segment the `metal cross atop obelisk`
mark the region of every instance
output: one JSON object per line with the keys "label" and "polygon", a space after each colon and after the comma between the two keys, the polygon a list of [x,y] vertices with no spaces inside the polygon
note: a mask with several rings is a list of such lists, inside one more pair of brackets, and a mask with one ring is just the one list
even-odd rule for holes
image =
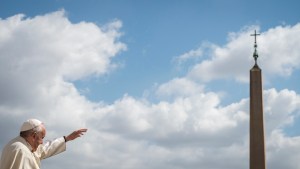
{"label": "metal cross atop obelisk", "polygon": [[250,126],[250,169],[264,169],[266,168],[265,161],[265,154],[264,131],[264,127],[263,108],[262,85],[261,70],[257,64],[257,60],[258,56],[256,48],[257,48],[256,37],[258,35],[255,30],[255,34],[250,35],[255,37],[255,42],[254,46],[255,50],[253,56],[255,60],[255,64],[251,70],[250,71]]}
{"label": "metal cross atop obelisk", "polygon": [[261,34],[257,34],[256,31],[256,29],[254,34],[252,34],[250,35],[255,37],[254,47],[254,49],[255,47],[253,56],[255,60],[255,66],[257,63],[258,54],[257,51],[257,47],[256,36],[260,35]]}

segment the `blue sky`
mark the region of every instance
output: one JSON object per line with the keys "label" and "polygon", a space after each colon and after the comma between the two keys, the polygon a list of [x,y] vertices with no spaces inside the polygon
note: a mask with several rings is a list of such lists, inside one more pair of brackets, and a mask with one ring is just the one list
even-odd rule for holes
{"label": "blue sky", "polygon": [[[0,4],[0,91],[1,147],[18,132],[19,125],[27,118],[35,117],[44,121],[47,125],[49,138],[62,135],[79,127],[89,127],[89,133],[80,140],[70,144],[67,153],[43,162],[45,168],[122,168],[141,168],[146,169],[167,168],[218,168],[248,168],[249,81],[249,71],[255,62],[252,57],[254,38],[250,36],[256,29],[261,35],[257,37],[259,58],[258,63],[262,69],[263,77],[267,162],[267,166],[276,169],[287,168],[298,169],[300,153],[292,151],[300,148],[299,126],[300,100],[299,92],[300,52],[298,48],[300,41],[299,2],[292,0],[274,2],[270,0],[261,1],[215,0],[184,1],[170,0],[160,1],[82,0],[30,1],[2,0]],[[70,163],[80,159],[80,164]],[[3,129],[8,127],[12,128],[9,132]],[[284,158],[284,162],[278,162]]]}

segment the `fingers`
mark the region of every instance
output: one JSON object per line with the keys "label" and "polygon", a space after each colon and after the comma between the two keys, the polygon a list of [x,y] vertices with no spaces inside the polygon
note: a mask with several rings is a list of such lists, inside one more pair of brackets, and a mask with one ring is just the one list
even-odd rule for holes
{"label": "fingers", "polygon": [[87,132],[87,130],[88,129],[85,128],[77,130],[79,132]]}
{"label": "fingers", "polygon": [[74,132],[78,135],[83,135],[85,131],[86,133],[87,131],[87,129],[80,129]]}
{"label": "fingers", "polygon": [[73,140],[77,138],[82,136],[82,134],[83,136],[86,131],[87,133],[87,129],[85,128],[81,128],[83,129],[76,130],[71,133],[71,134],[66,137],[67,139],[67,141]]}
{"label": "fingers", "polygon": [[84,132],[87,132],[87,129],[80,129],[73,132],[74,133],[76,137],[81,137],[79,136],[84,135]]}

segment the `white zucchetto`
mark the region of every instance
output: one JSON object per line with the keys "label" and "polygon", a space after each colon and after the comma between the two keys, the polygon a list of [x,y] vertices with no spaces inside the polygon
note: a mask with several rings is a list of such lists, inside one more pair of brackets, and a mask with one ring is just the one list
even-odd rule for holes
{"label": "white zucchetto", "polygon": [[21,127],[20,132],[30,130],[36,127],[37,127],[42,124],[42,122],[36,119],[27,119],[29,120],[25,121]]}

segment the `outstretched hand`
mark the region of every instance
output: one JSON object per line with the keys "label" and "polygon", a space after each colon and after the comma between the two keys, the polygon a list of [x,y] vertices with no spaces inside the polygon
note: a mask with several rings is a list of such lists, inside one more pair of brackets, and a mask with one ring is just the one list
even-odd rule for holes
{"label": "outstretched hand", "polygon": [[87,129],[80,129],[78,130],[77,130],[73,132],[67,136],[65,138],[67,143],[67,141],[70,141],[82,136],[82,134],[83,136],[86,131],[87,133]]}

